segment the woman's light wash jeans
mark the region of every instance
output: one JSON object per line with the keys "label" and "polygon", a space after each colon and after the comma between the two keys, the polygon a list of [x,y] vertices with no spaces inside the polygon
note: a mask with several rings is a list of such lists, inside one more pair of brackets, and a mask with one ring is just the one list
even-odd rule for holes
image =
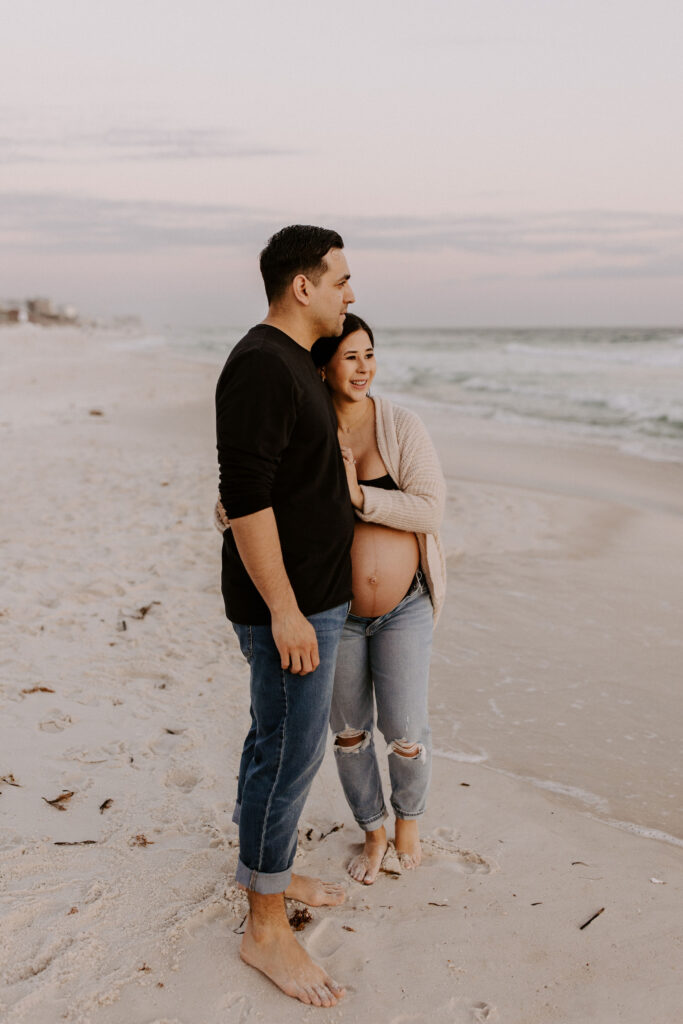
{"label": "woman's light wash jeans", "polygon": [[239,825],[240,851],[236,874],[237,882],[254,891],[267,894],[283,892],[289,884],[297,843],[297,826],[311,785],[324,756],[337,650],[349,605],[345,604],[308,617],[316,632],[320,659],[320,667],[305,676],[294,675],[282,669],[270,625],[233,625],[243,654],[251,667],[251,726],[245,741],[239,770],[237,798],[232,820]]}
{"label": "woman's light wash jeans", "polygon": [[[337,735],[363,732],[362,740],[351,746],[334,745],[336,762],[344,793],[356,821],[363,830],[371,831],[380,827],[387,816],[373,738],[373,687],[377,706],[377,725],[387,743],[392,806],[397,817],[404,819],[418,818],[424,812],[431,771],[431,733],[428,722],[428,679],[433,627],[433,608],[427,587],[420,571],[414,586],[405,598],[387,614],[374,619],[348,614],[338,652],[330,721],[331,729]],[[395,752],[394,747],[418,745],[418,754],[411,758]]]}

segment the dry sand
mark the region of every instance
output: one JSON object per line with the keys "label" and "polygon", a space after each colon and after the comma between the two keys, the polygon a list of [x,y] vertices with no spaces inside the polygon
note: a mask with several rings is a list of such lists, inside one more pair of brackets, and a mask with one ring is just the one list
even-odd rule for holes
{"label": "dry sand", "polygon": [[[325,1019],[337,1022],[555,1024],[640,1024],[679,1019],[683,996],[683,823],[681,819],[681,553],[683,549],[682,466],[650,463],[603,448],[422,410],[444,459],[451,493],[446,532],[451,592],[436,638],[432,696],[436,760],[422,869],[363,888],[349,880],[346,904],[316,911],[300,940],[350,991],[338,1008],[319,1010],[290,1001],[237,957],[245,900],[232,884],[237,834],[230,820],[239,753],[248,715],[247,672],[223,613],[218,584],[220,541],[210,522],[216,483],[212,406],[217,367],[186,363],[162,350],[139,352],[123,338],[14,327],[0,333],[0,445],[3,479],[0,599],[2,738],[0,753],[0,1018],[10,1024],[227,1024]],[[328,757],[314,787],[302,826],[297,870],[338,880],[359,839]],[[582,931],[579,926],[603,906],[605,912]]]}

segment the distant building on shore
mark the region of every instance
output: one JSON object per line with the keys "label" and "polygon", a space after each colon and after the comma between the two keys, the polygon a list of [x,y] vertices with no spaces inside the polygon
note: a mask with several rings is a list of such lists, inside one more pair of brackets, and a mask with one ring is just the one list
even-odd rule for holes
{"label": "distant building on shore", "polygon": [[56,305],[48,298],[37,297],[20,302],[12,300],[0,301],[0,324],[7,324],[29,322],[45,326],[56,325],[78,325],[80,321],[78,311],[73,305]]}
{"label": "distant building on shore", "polygon": [[0,324],[7,323],[19,323],[27,319],[27,314],[23,304],[12,300],[8,300],[4,302],[0,302]]}
{"label": "distant building on shore", "polygon": [[36,298],[27,300],[26,305],[29,322],[44,325],[52,325],[75,324],[78,319],[78,313],[74,306],[66,305],[56,306],[49,298]]}

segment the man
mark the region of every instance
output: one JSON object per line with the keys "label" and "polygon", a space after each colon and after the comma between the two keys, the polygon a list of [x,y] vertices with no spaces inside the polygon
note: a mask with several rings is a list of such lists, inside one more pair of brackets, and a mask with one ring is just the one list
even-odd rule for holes
{"label": "man", "polygon": [[221,499],[231,524],[224,534],[222,586],[225,606],[251,670],[251,726],[243,747],[234,820],[240,824],[240,853],[236,878],[248,890],[249,912],[240,957],[264,973],[287,994],[309,1005],[332,1007],[345,992],[307,954],[292,935],[285,910],[284,895],[317,904],[342,902],[343,890],[292,873],[298,823],[309,789],[324,755],[337,647],[351,596],[350,550],[353,532],[353,518],[332,404],[309,356],[317,337],[341,334],[347,306],[354,301],[341,236],[324,228],[296,225],[284,228],[270,239],[259,260],[269,305],[267,318],[247,333],[231,352],[216,387],[217,435]]}

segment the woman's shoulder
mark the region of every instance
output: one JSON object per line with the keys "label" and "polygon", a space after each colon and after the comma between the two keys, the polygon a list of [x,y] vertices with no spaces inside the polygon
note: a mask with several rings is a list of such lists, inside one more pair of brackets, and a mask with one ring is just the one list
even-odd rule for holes
{"label": "woman's shoulder", "polygon": [[426,435],[427,431],[422,419],[412,410],[397,404],[385,397],[381,396],[377,400],[380,405],[380,414],[386,429],[392,428],[399,438],[412,434]]}

